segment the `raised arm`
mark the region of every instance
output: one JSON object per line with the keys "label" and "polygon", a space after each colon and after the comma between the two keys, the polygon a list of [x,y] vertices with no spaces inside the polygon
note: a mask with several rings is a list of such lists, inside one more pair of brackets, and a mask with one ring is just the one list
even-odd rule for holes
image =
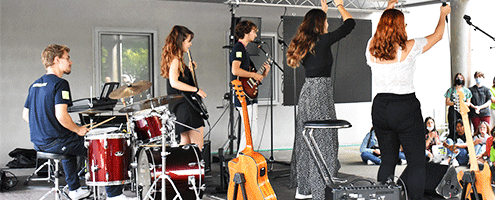
{"label": "raised arm", "polygon": [[445,5],[447,6],[441,6],[440,11],[440,17],[436,28],[433,34],[426,36],[426,38],[428,42],[423,48],[423,53],[427,51],[439,41],[442,39],[444,33],[445,25],[446,21],[445,23],[446,16],[451,12],[451,9],[449,5]]}
{"label": "raised arm", "polygon": [[345,21],[350,18],[352,19],[353,18],[351,14],[347,12],[345,8],[344,7],[343,0],[335,0],[334,2],[341,15],[343,19],[343,21]]}

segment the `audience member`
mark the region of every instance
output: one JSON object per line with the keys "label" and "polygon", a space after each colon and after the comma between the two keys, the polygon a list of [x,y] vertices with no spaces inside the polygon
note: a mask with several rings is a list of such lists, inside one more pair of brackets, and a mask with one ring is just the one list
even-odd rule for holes
{"label": "audience member", "polygon": [[435,122],[433,118],[428,116],[425,120],[425,129],[426,135],[425,133],[426,143],[426,148],[425,153],[428,159],[428,161],[432,161],[434,160],[434,156],[439,156],[439,154],[435,155],[433,151],[433,146],[436,145],[441,145],[440,138],[436,129]]}
{"label": "audience member", "polygon": [[476,81],[475,85],[469,88],[472,94],[471,104],[469,105],[470,109],[469,116],[473,125],[474,130],[478,130],[478,126],[482,120],[490,124],[490,110],[491,100],[492,95],[487,87],[483,86],[484,75],[485,74],[479,71],[475,71],[474,77]]}
{"label": "audience member", "polygon": [[495,126],[495,78],[494,76],[493,83],[493,84],[491,88],[490,87],[491,97],[491,104],[490,109],[491,115],[490,122],[491,120],[490,126]]}
{"label": "audience member", "polygon": [[[370,131],[365,137],[360,147],[360,151],[362,160],[369,165],[378,165],[382,162],[380,157],[381,155],[380,150],[378,145],[378,141],[376,137],[375,133],[372,126]],[[399,152],[400,164],[406,164],[407,162],[405,158],[405,155],[401,147],[401,151]]]}
{"label": "audience member", "polygon": [[459,112],[455,111],[454,107],[455,103],[454,96],[456,96],[457,92],[458,91],[462,91],[464,95],[464,99],[463,100],[468,108],[471,103],[471,100],[472,94],[468,88],[464,87],[465,82],[465,78],[464,77],[461,73],[457,73],[454,77],[454,85],[450,88],[447,91],[444,95],[445,98],[446,96],[446,106],[449,106],[448,111],[448,123],[449,133],[448,138],[454,139],[455,127],[455,122],[459,119],[461,119],[461,116]]}
{"label": "audience member", "polygon": [[487,148],[486,149],[487,142],[490,136],[490,129],[488,123],[484,121],[480,122],[480,123],[473,136],[473,142],[475,146],[475,150],[477,158],[481,158],[484,154],[485,153]]}
{"label": "audience member", "polygon": [[463,122],[462,120],[458,120],[456,123],[456,139],[457,137],[456,143],[450,138],[449,138],[444,142],[444,146],[446,147],[448,152],[447,153],[448,158],[440,163],[441,164],[446,165],[451,164],[454,166],[459,166],[459,164],[465,165],[467,164],[469,159],[468,154],[467,148],[466,139]]}

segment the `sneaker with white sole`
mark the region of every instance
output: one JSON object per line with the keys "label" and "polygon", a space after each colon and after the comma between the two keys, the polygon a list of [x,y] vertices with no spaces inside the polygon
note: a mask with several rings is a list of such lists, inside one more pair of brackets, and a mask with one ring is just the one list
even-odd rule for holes
{"label": "sneaker with white sole", "polygon": [[78,189],[71,191],[69,191],[69,194],[68,194],[71,199],[72,200],[77,200],[85,198],[89,196],[90,195],[90,191],[87,189],[82,189],[80,186]]}
{"label": "sneaker with white sole", "polygon": [[452,166],[456,167],[460,166],[459,165],[458,161],[454,158],[452,161]]}
{"label": "sneaker with white sole", "polygon": [[367,160],[367,165],[374,165],[376,164],[372,161],[371,160]]}
{"label": "sneaker with white sole", "polygon": [[296,188],[295,200],[296,199],[312,199],[312,194],[306,195],[300,194],[298,190],[298,188]]}
{"label": "sneaker with white sole", "polygon": [[400,160],[401,165],[406,165],[407,164],[407,160],[403,159]]}
{"label": "sneaker with white sole", "polygon": [[111,200],[137,200],[137,197],[128,197],[123,194],[113,197],[109,197],[106,199]]}

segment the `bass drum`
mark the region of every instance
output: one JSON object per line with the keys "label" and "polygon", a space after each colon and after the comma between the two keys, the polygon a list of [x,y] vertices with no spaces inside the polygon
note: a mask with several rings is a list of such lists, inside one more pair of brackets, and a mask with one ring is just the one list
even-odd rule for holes
{"label": "bass drum", "polygon": [[[185,145],[177,147],[166,147],[167,156],[166,159],[166,173],[170,178],[178,191],[182,199],[197,199],[196,194],[202,199],[204,188],[204,164],[201,153],[196,145]],[[160,175],[163,173],[161,159],[161,147],[156,148],[142,147],[137,151],[137,166],[136,179],[138,186],[142,187],[137,191],[143,200],[151,199],[146,196],[151,187],[150,195],[153,199],[160,199],[161,185],[162,181],[159,180],[153,189],[151,186],[155,180],[160,179]],[[166,199],[174,199],[178,195],[169,180],[166,183]],[[188,180],[194,177],[195,183],[194,185],[190,184]]]}

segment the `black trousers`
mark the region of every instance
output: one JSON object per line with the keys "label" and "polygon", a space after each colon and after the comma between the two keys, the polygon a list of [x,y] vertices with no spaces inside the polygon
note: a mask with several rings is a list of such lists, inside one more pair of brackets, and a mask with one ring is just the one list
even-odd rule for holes
{"label": "black trousers", "polygon": [[402,145],[407,162],[407,166],[403,172],[402,176],[410,199],[423,199],[425,183],[425,136],[423,120],[420,108],[420,103],[416,98],[414,93],[405,95],[387,94],[380,93],[374,98],[372,108],[372,119],[382,156],[382,161],[378,173],[377,181],[384,182],[391,176],[395,176],[395,169],[398,162],[400,145]]}
{"label": "black trousers", "polygon": [[[456,111],[455,112],[454,106],[449,106],[448,111],[448,123],[449,133],[448,138],[450,138],[454,140],[454,134],[456,131],[456,121],[462,119],[462,117],[460,113]],[[454,121],[454,117],[455,115],[455,119]]]}

